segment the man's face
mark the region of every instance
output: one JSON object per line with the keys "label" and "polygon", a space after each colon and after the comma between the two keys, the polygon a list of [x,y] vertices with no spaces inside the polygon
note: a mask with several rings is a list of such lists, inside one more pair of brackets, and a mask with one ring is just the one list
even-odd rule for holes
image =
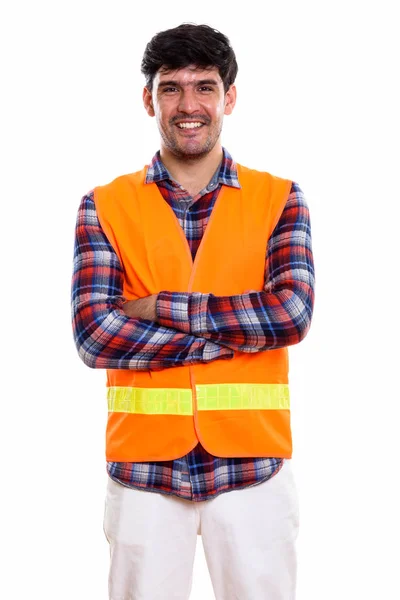
{"label": "man's face", "polygon": [[225,95],[222,81],[217,68],[204,69],[191,66],[172,71],[158,71],[154,79],[152,94],[145,87],[143,95],[144,104],[149,116],[155,116],[164,147],[176,156],[183,158],[198,157],[205,155],[212,150],[219,139],[223,122],[223,116],[232,112],[236,98],[236,90],[233,84]]}

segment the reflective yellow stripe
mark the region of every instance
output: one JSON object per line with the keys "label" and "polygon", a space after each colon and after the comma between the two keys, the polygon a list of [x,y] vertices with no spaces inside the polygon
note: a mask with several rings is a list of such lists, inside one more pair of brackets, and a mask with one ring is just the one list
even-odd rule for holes
{"label": "reflective yellow stripe", "polygon": [[141,414],[160,414],[189,415],[193,415],[192,402],[192,392],[190,389],[172,388],[143,388],[121,387],[109,387],[107,396],[108,402],[108,410],[111,412],[123,412]]}
{"label": "reflective yellow stripe", "polygon": [[290,405],[289,388],[287,384],[231,384],[196,385],[198,410],[240,410],[263,409],[289,409]]}
{"label": "reflective yellow stripe", "polygon": [[[245,410],[264,409],[269,410],[290,408],[289,388],[287,384],[230,384],[209,384],[196,386],[197,406],[199,411],[212,410]],[[191,389],[173,388],[144,388],[122,387],[108,387],[108,411],[113,412],[121,412],[141,414],[158,414],[193,415],[192,400],[192,393]]]}

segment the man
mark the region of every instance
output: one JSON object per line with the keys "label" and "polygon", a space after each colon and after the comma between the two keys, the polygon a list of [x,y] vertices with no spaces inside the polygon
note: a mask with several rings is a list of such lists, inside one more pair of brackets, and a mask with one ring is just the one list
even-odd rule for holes
{"label": "man", "polygon": [[201,534],[216,600],[292,600],[295,596],[298,515],[297,495],[292,476],[287,347],[302,340],[310,328],[314,279],[308,207],[298,184],[237,165],[220,141],[223,118],[235,108],[237,63],[227,37],[206,25],[185,24],[156,35],[146,47],[141,69],[147,80],[142,99],[148,115],[156,118],[162,144],[148,167],[95,188],[82,198],[77,221],[72,297],[74,338],[81,358],[89,367],[107,369],[108,400],[107,451],[108,482],[104,528],[110,547],[109,597],[113,600],[189,599],[197,534]]}

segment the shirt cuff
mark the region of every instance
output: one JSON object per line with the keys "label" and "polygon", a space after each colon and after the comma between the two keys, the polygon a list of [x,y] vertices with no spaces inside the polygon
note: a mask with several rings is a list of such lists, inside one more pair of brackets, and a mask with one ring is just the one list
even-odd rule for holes
{"label": "shirt cuff", "polygon": [[123,296],[113,296],[112,298],[113,302],[118,308],[122,309],[124,304],[127,302],[127,298],[126,298]]}
{"label": "shirt cuff", "polygon": [[189,293],[179,293],[175,292],[161,291],[158,295],[156,306],[157,320],[160,325],[178,330],[188,334],[191,333],[189,314]]}

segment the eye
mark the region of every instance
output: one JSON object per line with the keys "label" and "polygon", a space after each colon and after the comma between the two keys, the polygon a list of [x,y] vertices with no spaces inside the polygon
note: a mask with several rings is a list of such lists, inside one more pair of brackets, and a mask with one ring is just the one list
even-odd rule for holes
{"label": "eye", "polygon": [[208,86],[201,86],[197,89],[199,89],[199,91],[212,92],[213,90],[214,89]]}
{"label": "eye", "polygon": [[173,93],[178,90],[177,89],[177,88],[170,86],[171,87],[167,87],[163,88],[162,92],[165,93]]}

